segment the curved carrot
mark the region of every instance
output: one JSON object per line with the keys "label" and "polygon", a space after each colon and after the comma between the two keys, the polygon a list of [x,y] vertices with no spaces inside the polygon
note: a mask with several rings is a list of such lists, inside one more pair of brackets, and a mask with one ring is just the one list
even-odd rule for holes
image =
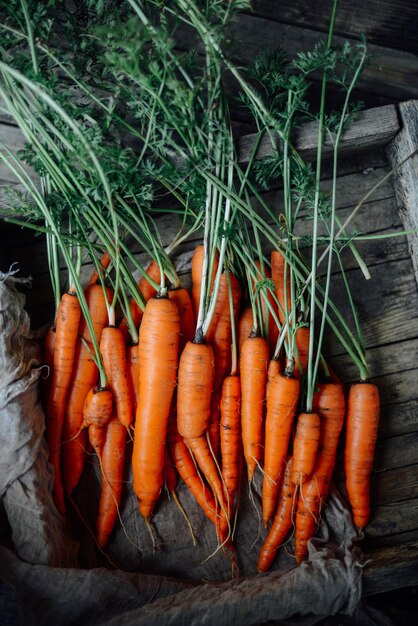
{"label": "curved carrot", "polygon": [[104,428],[106,432],[104,445],[102,450],[101,457],[102,482],[97,523],[97,540],[100,547],[106,545],[114,526],[118,513],[122,493],[126,430],[117,417],[115,415]]}
{"label": "curved carrot", "polygon": [[[157,292],[146,277],[142,276],[138,284],[138,288],[146,304],[151,298],[155,296]],[[143,315],[143,310],[139,307],[134,298],[131,298],[129,305],[134,326],[138,328]],[[155,281],[155,283],[159,284],[161,279],[160,269],[157,261],[152,260],[146,270],[146,274]],[[126,318],[124,317],[119,324],[119,328],[123,335],[125,342],[128,343],[130,339],[129,326]]]}
{"label": "curved carrot", "polygon": [[82,428],[86,428],[92,425],[103,427],[108,423],[112,415],[113,403],[113,399],[111,391],[107,388],[93,387],[87,395],[83,408],[83,421]]}
{"label": "curved carrot", "polygon": [[127,366],[125,341],[122,333],[119,328],[108,326],[102,330],[100,345],[100,350],[102,355],[104,368],[106,373],[115,404],[116,412],[118,418],[123,425],[128,429],[132,422],[132,399]]}
{"label": "curved carrot", "polygon": [[59,511],[63,514],[65,510],[64,494],[61,470],[61,452],[62,436],[64,421],[65,403],[70,384],[73,367],[81,311],[78,299],[74,292],[64,293],[59,304],[56,319],[56,333],[53,372],[50,393],[48,400],[46,415],[46,437],[49,449],[49,458],[54,470],[54,485],[53,490],[55,502]]}
{"label": "curved carrot", "polygon": [[[79,481],[84,465],[86,442],[86,433],[82,430],[83,412],[84,401],[90,389],[97,383],[98,369],[93,359],[92,354],[91,336],[85,318],[81,317],[79,327],[79,336],[77,340],[72,377],[66,402],[63,435],[62,462],[63,483],[67,494],[71,494]],[[108,317],[105,296],[101,285],[89,285],[85,291],[85,297],[90,314],[97,341],[100,342],[102,330],[106,326]],[[109,289],[106,297],[111,298]],[[82,339],[86,342],[89,348],[85,344]]]}
{"label": "curved carrot", "polygon": [[179,355],[183,351],[184,347],[188,341],[192,341],[194,337],[196,324],[192,301],[189,292],[184,288],[178,288],[168,290],[168,297],[175,302],[178,308],[180,317],[180,328],[179,351]]}
{"label": "curved carrot", "polygon": [[270,384],[267,397],[267,410],[265,432],[265,446],[264,475],[262,495],[262,513],[264,522],[266,526],[273,514],[281,475],[288,448],[292,427],[298,404],[300,385],[299,379],[280,373],[273,378]]}
{"label": "curved carrot", "polygon": [[365,528],[370,514],[370,500],[369,485],[374,456],[374,451],[377,437],[380,409],[379,392],[377,386],[371,383],[359,383],[351,386],[348,397],[346,425],[345,468],[346,478],[346,485],[349,499],[353,512],[354,523],[359,528]]}
{"label": "curved carrot", "polygon": [[188,342],[185,347],[180,359],[178,377],[177,410],[177,425],[178,431],[191,451],[210,486],[223,511],[226,511],[226,504],[222,484],[213,455],[210,451],[206,435],[210,417],[211,405],[211,398],[214,376],[214,354],[212,346],[206,343]]}
{"label": "curved carrot", "polygon": [[[278,311],[279,319],[282,325],[286,320],[286,315],[288,316],[291,310],[291,298],[290,275],[290,268],[288,264],[286,267],[286,260],[284,255],[278,249],[271,252],[271,275],[275,285],[276,296],[279,304]],[[285,268],[286,270],[286,287],[285,284]]]}
{"label": "curved carrot", "polygon": [[293,461],[292,480],[296,485],[300,485],[305,482],[306,478],[311,475],[314,469],[319,442],[320,432],[320,419],[318,413],[300,413],[297,420],[296,435],[293,444]]}
{"label": "curved carrot", "polygon": [[220,407],[221,420],[220,425],[220,434],[223,481],[228,493],[228,510],[230,518],[232,514],[234,501],[238,483],[238,464],[240,429],[240,407],[241,391],[240,380],[237,375],[232,375],[225,378],[223,383]]}
{"label": "curved carrot", "polygon": [[164,450],[168,417],[176,382],[180,326],[179,313],[176,303],[168,298],[158,297],[148,300],[140,328],[139,347],[140,379],[139,402],[136,417],[134,445],[132,459],[134,489],[139,501],[140,512],[146,519],[150,516],[160,493],[163,483]]}
{"label": "curved carrot", "polygon": [[318,455],[312,477],[305,483],[299,498],[296,517],[295,540],[295,556],[298,563],[302,562],[307,554],[307,541],[315,535],[324,501],[328,493],[332,474],[334,468],[339,437],[342,429],[345,413],[345,399],[342,385],[331,383],[318,384],[318,391],[314,394],[313,403],[313,410],[320,415],[321,425]]}
{"label": "curved carrot", "polygon": [[265,339],[261,337],[249,336],[242,345],[240,356],[241,396],[241,422],[243,449],[248,471],[248,480],[252,479],[257,465],[262,459],[262,427],[264,412],[264,403],[269,355],[269,348]]}
{"label": "curved carrot", "polygon": [[293,520],[295,493],[297,486],[292,483],[290,477],[292,466],[292,459],[290,458],[286,464],[283,480],[279,496],[277,509],[268,535],[261,549],[258,562],[258,572],[264,572],[269,570],[276,556],[277,550],[286,538],[292,526]]}
{"label": "curved carrot", "polygon": [[266,393],[266,398],[270,390],[269,389],[270,385],[273,379],[280,373],[281,369],[281,364],[279,359],[274,357],[269,361],[269,363],[267,372]]}

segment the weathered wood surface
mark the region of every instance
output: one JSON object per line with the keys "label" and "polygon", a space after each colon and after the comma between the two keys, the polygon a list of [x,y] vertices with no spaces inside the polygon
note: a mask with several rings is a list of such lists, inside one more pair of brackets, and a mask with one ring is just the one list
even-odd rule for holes
{"label": "weathered wood surface", "polygon": [[364,593],[368,595],[386,592],[395,589],[418,584],[418,541],[405,545],[398,545],[389,548],[385,547],[375,550],[370,556],[370,562],[366,567],[364,571]]}
{"label": "weathered wood surface", "polygon": [[[415,275],[418,282],[418,156],[417,152],[414,157],[409,160],[396,170],[394,186],[397,204],[405,229],[411,230],[415,229],[416,233],[408,235],[410,255],[414,266]],[[402,130],[388,147],[388,157],[392,167],[401,162],[418,150],[418,101],[410,101],[398,105],[402,122]]]}

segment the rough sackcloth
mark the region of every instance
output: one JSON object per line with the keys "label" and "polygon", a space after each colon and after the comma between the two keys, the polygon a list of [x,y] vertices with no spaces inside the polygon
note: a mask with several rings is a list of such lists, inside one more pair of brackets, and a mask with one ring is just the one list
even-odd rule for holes
{"label": "rough sackcloth", "polygon": [[23,624],[50,625],[181,625],[247,626],[259,624],[317,624],[325,616],[339,614],[356,615],[361,597],[362,563],[349,513],[336,491],[331,495],[318,538],[311,540],[308,560],[297,568],[291,555],[282,547],[272,572],[257,576],[257,558],[265,533],[259,521],[260,484],[253,486],[251,499],[244,491],[235,535],[240,576],[232,578],[231,562],[217,546],[215,531],[181,482],[178,486],[178,496],[189,517],[197,538],[195,547],[184,518],[175,503],[164,493],[152,520],[157,546],[153,551],[149,533],[139,514],[129,467],[129,447],[120,517],[103,556],[94,544],[95,517],[100,490],[100,473],[95,456],[88,456],[82,480],[74,496],[76,508],[69,505],[67,523],[59,516],[51,497],[52,473],[43,436],[45,420],[38,396],[38,382],[44,371],[39,368],[38,346],[30,335],[30,320],[24,309],[24,298],[16,288],[24,280],[0,272],[0,578],[16,590]]}

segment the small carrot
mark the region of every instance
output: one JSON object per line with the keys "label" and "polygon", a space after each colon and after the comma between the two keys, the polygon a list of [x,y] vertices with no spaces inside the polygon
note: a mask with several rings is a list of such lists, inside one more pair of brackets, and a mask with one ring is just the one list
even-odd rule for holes
{"label": "small carrot", "polygon": [[54,353],[54,362],[50,393],[47,404],[46,419],[46,435],[49,451],[49,458],[54,470],[54,499],[59,511],[63,514],[65,510],[64,494],[61,469],[61,458],[62,436],[64,421],[65,405],[72,374],[81,311],[79,302],[75,292],[68,292],[63,294],[58,308],[56,322],[56,335]]}
{"label": "small carrot", "polygon": [[305,482],[306,478],[312,474],[314,467],[319,443],[320,431],[320,419],[318,413],[309,412],[305,413],[300,413],[298,417],[296,429],[296,435],[293,444],[293,467],[291,479],[296,485],[300,485]]}
{"label": "small carrot", "polygon": [[241,394],[240,381],[238,375],[232,375],[225,378],[223,383],[220,407],[221,420],[220,425],[220,433],[223,481],[228,493],[228,509],[230,518],[233,511],[233,506],[238,483],[238,462],[240,431],[240,398]]}
{"label": "small carrot", "polygon": [[[138,284],[139,290],[145,303],[156,295],[157,291],[146,277],[142,276]],[[131,298],[129,305],[134,326],[138,328],[143,315],[143,310],[139,307],[134,298]],[[146,270],[146,274],[158,284],[161,278],[160,273],[160,269],[157,261],[152,260]],[[119,328],[123,336],[126,343],[130,341],[129,326],[127,319],[124,317],[119,324]]]}
{"label": "small carrot", "polygon": [[279,319],[282,325],[286,320],[286,316],[291,312],[291,298],[290,275],[290,266],[286,265],[286,261],[285,257],[280,250],[274,250],[271,254],[271,275],[275,285],[276,296],[279,304],[278,311]]}
{"label": "small carrot", "polygon": [[[100,268],[102,271],[107,269],[109,266],[111,262],[111,258],[108,252],[106,251],[105,251],[102,256],[102,257],[100,261]],[[98,282],[99,278],[99,272],[95,269],[94,269],[88,281],[87,286],[95,285]]]}
{"label": "small carrot", "polygon": [[100,547],[105,546],[108,541],[117,517],[122,493],[126,430],[117,417],[115,415],[108,423],[105,427],[106,431],[106,437],[101,456],[102,483],[97,522],[97,539]]}
{"label": "small carrot", "polygon": [[264,572],[269,570],[276,556],[277,550],[284,541],[289,533],[293,523],[293,518],[295,495],[297,486],[293,484],[290,478],[292,467],[292,458],[287,460],[282,484],[279,496],[277,509],[268,535],[261,549],[258,562],[258,572]]}
{"label": "small carrot", "polygon": [[380,409],[379,392],[377,386],[371,383],[361,382],[350,387],[347,410],[346,425],[345,468],[346,478],[346,485],[349,499],[353,512],[354,523],[359,528],[364,528],[367,524],[370,513],[370,495],[369,484],[373,463],[375,446],[377,437]]}
{"label": "small carrot", "polygon": [[113,399],[111,391],[107,388],[93,387],[87,395],[83,408],[83,422],[82,427],[86,428],[94,424],[99,427],[105,426],[109,421],[112,415],[113,403]]}
{"label": "small carrot", "polygon": [[310,331],[309,327],[305,326],[299,326],[296,330],[295,335],[296,347],[295,362],[294,375],[297,376],[306,374],[308,362],[309,345],[310,335]]}
{"label": "small carrot", "polygon": [[269,356],[269,348],[265,338],[254,336],[249,336],[242,345],[239,361],[241,382],[241,425],[244,456],[247,464],[248,480],[252,479],[258,463],[262,461],[263,452],[262,439],[262,428],[264,412],[264,404]]}
{"label": "small carrot", "polygon": [[275,376],[270,384],[267,397],[267,409],[265,433],[265,448],[264,475],[262,495],[262,513],[265,527],[273,514],[281,476],[288,448],[292,427],[298,404],[300,385],[300,381],[284,372]]}
{"label": "small carrot", "polygon": [[176,381],[180,327],[179,311],[175,302],[166,297],[156,297],[148,300],[140,328],[139,347],[140,379],[139,400],[136,417],[133,455],[132,460],[134,489],[139,501],[140,512],[146,519],[150,516],[160,493],[163,483],[164,451],[168,418]]}
{"label": "small carrot", "polygon": [[239,319],[238,328],[238,352],[241,352],[242,345],[245,340],[250,336],[254,323],[252,307],[247,305],[243,310]]}
{"label": "small carrot", "polygon": [[[263,289],[261,297],[261,305],[263,320],[263,324],[264,328],[268,329],[267,337],[270,350],[270,353],[273,354],[278,340],[279,330],[274,320],[271,310],[276,308],[275,300],[270,290]],[[261,281],[272,278],[268,267],[264,265],[264,274],[261,273],[261,264],[259,260],[255,260],[255,264],[258,270],[257,275],[257,280]],[[271,309],[267,306],[266,299],[267,299],[270,305]]]}
{"label": "small carrot", "polygon": [[127,428],[132,424],[132,399],[127,366],[125,342],[123,335],[119,328],[111,326],[107,326],[102,332],[100,343],[100,350],[102,355],[104,367],[115,404],[117,417],[123,425]]}

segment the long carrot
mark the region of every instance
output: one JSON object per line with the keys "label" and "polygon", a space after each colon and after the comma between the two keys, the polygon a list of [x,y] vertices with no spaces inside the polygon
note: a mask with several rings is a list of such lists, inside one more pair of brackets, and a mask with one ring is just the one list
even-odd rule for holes
{"label": "long carrot", "polygon": [[[204,255],[204,244],[196,246],[192,259],[191,273],[192,275],[192,299],[195,317],[197,320],[198,314],[203,271]],[[209,293],[211,293],[213,286],[218,266],[219,258],[218,252],[216,251],[212,268],[210,288]]]}
{"label": "long carrot", "polygon": [[293,460],[292,481],[297,485],[303,484],[308,476],[312,474],[314,467],[319,443],[320,431],[320,419],[318,413],[300,413],[298,417],[296,429],[296,435],[293,444]]}
{"label": "long carrot", "polygon": [[107,543],[114,526],[116,520],[121,499],[123,482],[123,474],[125,450],[126,429],[115,415],[108,423],[106,427],[106,437],[101,456],[102,483],[97,522],[97,538],[99,546],[103,547]]}
{"label": "long carrot", "polygon": [[[279,330],[275,322],[270,309],[266,302],[266,298],[270,304],[273,311],[276,307],[275,300],[270,290],[263,290],[261,297],[261,305],[264,328],[268,329],[267,337],[270,350],[270,354],[273,354],[278,340]],[[261,261],[256,259],[255,264],[258,270],[257,273],[257,279],[259,281],[271,278],[271,275],[268,267],[264,265],[264,276],[261,272]]]}
{"label": "long carrot", "polygon": [[305,375],[307,370],[309,351],[310,332],[309,327],[305,326],[300,326],[296,329],[295,336],[296,346],[297,350],[295,356],[295,362],[294,375],[298,376],[301,374]]}
{"label": "long carrot", "polygon": [[[86,321],[82,316],[79,326],[79,336],[77,340],[74,361],[73,372],[66,402],[63,435],[62,462],[63,483],[67,494],[71,494],[79,481],[84,465],[86,442],[86,433],[82,428],[84,402],[89,390],[97,383],[98,370],[91,353],[91,337]],[[100,285],[89,285],[85,291],[85,296],[97,341],[100,342],[102,331],[107,322],[107,313],[106,302],[103,290]],[[110,299],[110,289],[106,294]]]}
{"label": "long carrot", "polygon": [[207,442],[206,433],[210,418],[211,404],[211,398],[214,376],[214,356],[213,349],[208,343],[201,343],[189,342],[185,347],[180,359],[178,377],[177,412],[177,425],[178,431],[191,451],[210,486],[223,511],[227,511],[222,483],[214,459]]}
{"label": "long carrot", "polygon": [[271,252],[271,275],[275,285],[276,296],[279,304],[278,311],[279,320],[283,324],[286,320],[286,315],[289,315],[291,308],[290,266],[286,265],[286,260],[284,255],[278,249]]}
{"label": "long carrot", "polygon": [[[101,271],[102,271],[108,268],[111,262],[111,258],[108,252],[106,251],[105,251],[102,256],[101,260],[100,261],[100,265]],[[95,269],[94,269],[88,281],[87,286],[94,285],[98,282],[99,278],[99,272]]]}
{"label": "long carrot", "polygon": [[292,460],[291,458],[286,461],[286,466],[279,496],[277,509],[268,535],[261,549],[258,562],[258,572],[264,572],[269,570],[276,556],[277,550],[286,538],[292,526],[294,509],[295,493],[297,486],[292,483],[290,476],[292,468]]}
{"label": "long carrot", "polygon": [[238,483],[238,462],[240,431],[240,409],[241,391],[240,380],[237,375],[232,375],[225,378],[223,383],[220,407],[221,420],[220,425],[220,434],[223,481],[228,493],[228,508],[229,516],[231,517],[233,510],[234,501]]}
{"label": "long carrot", "polygon": [[267,398],[267,409],[265,433],[265,448],[264,475],[262,497],[262,513],[264,522],[266,526],[273,514],[281,476],[288,448],[292,427],[298,404],[300,385],[299,380],[284,373],[278,373],[270,383]]}
{"label": "long carrot", "polygon": [[169,289],[168,294],[169,298],[175,302],[179,310],[180,324],[179,355],[183,351],[184,347],[188,341],[192,341],[194,337],[196,321],[193,309],[193,304],[189,292],[184,288],[180,287],[176,289]]}
{"label": "long carrot", "polygon": [[320,383],[313,399],[313,409],[320,415],[321,427],[318,455],[312,477],[304,484],[299,497],[296,517],[295,538],[295,555],[297,562],[302,562],[307,554],[307,542],[315,534],[325,499],[328,493],[332,474],[334,468],[338,443],[344,420],[345,412],[345,399],[343,390],[341,385],[332,383]]}
{"label": "long carrot", "polygon": [[139,400],[140,367],[139,366],[139,347],[138,342],[134,344],[129,344],[126,349],[126,356],[128,376],[129,384],[131,389],[131,393],[133,408],[133,417],[135,417]]}
{"label": "long carrot", "polygon": [[179,313],[175,302],[165,297],[157,297],[148,300],[140,328],[139,348],[140,376],[139,402],[136,416],[134,446],[132,458],[134,489],[139,501],[140,512],[146,519],[150,516],[160,493],[163,483],[164,452],[167,424],[171,402],[176,382],[180,326]]}
{"label": "long carrot", "polygon": [[373,462],[379,422],[380,406],[379,392],[377,386],[371,383],[362,382],[351,386],[348,397],[346,425],[345,468],[346,478],[346,485],[349,499],[353,512],[354,523],[359,528],[364,528],[367,524],[370,513],[370,500],[369,483]]}
{"label": "long carrot", "polygon": [[242,345],[239,359],[241,383],[241,422],[243,449],[247,466],[248,480],[252,479],[258,463],[262,461],[263,452],[262,439],[262,428],[264,412],[264,403],[269,355],[269,348],[265,338],[254,336],[249,336]]}
{"label": "long carrot", "polygon": [[241,352],[242,345],[245,340],[250,336],[254,323],[253,315],[253,311],[251,306],[246,306],[241,313],[239,320],[238,327],[238,352]]}
{"label": "long carrot", "polygon": [[61,448],[63,427],[64,423],[65,403],[71,379],[79,324],[81,313],[80,305],[77,297],[74,292],[63,293],[58,309],[56,320],[56,334],[54,354],[54,362],[50,393],[48,400],[46,416],[46,436],[49,449],[49,458],[54,470],[54,499],[58,509],[63,514],[65,510],[65,505],[61,469]]}
{"label": "long carrot", "polygon": [[127,366],[125,342],[123,335],[119,328],[108,326],[102,330],[100,345],[100,350],[102,355],[104,367],[114,399],[117,416],[121,423],[127,428],[132,424],[132,406],[133,404]]}

